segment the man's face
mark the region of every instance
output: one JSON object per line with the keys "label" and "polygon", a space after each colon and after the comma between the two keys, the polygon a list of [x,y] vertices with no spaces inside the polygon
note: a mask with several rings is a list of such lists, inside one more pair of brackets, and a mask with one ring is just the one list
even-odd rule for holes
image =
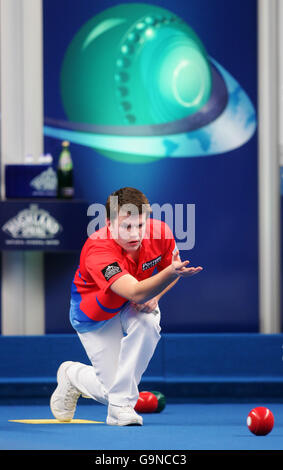
{"label": "man's face", "polygon": [[140,215],[127,215],[119,214],[117,218],[112,221],[107,221],[107,226],[111,232],[112,236],[115,240],[125,251],[130,252],[134,252],[139,249],[143,238],[145,234],[146,228],[147,215],[148,214],[144,213]]}

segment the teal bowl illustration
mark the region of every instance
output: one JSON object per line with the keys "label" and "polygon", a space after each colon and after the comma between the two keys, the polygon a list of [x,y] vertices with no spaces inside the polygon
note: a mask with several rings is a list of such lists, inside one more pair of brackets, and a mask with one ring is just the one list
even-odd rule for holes
{"label": "teal bowl illustration", "polygon": [[99,153],[114,160],[130,163],[145,163],[168,157],[172,158],[206,156],[230,151],[246,143],[254,134],[256,127],[256,112],[250,99],[236,80],[214,59],[209,56],[204,45],[198,36],[188,24],[169,10],[157,6],[139,3],[117,5],[104,11],[92,18],[80,28],[67,48],[61,68],[60,83],[60,92],[66,120],[46,118],[44,129],[45,135],[92,147]]}

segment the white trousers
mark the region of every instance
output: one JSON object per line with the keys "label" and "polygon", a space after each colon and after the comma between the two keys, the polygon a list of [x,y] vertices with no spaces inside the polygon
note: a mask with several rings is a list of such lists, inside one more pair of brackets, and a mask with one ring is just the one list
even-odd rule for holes
{"label": "white trousers", "polygon": [[86,397],[92,398],[104,404],[111,404],[121,406],[135,406],[139,395],[138,385],[153,355],[160,337],[160,311],[158,306],[152,313],[139,312],[129,302],[119,313],[99,329],[83,333],[77,333],[93,366],[76,363],[68,369],[68,375],[73,385]]}

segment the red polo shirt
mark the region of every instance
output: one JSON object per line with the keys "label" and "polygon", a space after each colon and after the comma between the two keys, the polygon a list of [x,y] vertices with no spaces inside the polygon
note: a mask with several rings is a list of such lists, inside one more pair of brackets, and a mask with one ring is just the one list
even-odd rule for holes
{"label": "red polo shirt", "polygon": [[88,331],[100,327],[107,321],[115,316],[129,300],[116,294],[109,288],[111,284],[125,274],[130,274],[140,281],[151,276],[156,267],[159,272],[172,263],[172,254],[175,247],[175,239],[168,225],[161,221],[151,218],[147,220],[146,231],[140,247],[138,263],[114,240],[106,226],[92,234],[85,243],[81,251],[79,268],[78,266],[72,283],[71,296],[70,321],[75,329],[80,332]]}

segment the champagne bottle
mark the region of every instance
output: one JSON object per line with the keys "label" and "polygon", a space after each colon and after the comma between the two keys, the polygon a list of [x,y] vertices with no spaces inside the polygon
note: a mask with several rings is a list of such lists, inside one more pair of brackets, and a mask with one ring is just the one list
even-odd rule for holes
{"label": "champagne bottle", "polygon": [[70,151],[69,146],[70,145],[68,141],[62,141],[62,148],[61,152],[59,156],[57,171],[57,179],[58,183],[57,190],[57,198],[71,198],[74,196],[73,175],[73,164]]}

